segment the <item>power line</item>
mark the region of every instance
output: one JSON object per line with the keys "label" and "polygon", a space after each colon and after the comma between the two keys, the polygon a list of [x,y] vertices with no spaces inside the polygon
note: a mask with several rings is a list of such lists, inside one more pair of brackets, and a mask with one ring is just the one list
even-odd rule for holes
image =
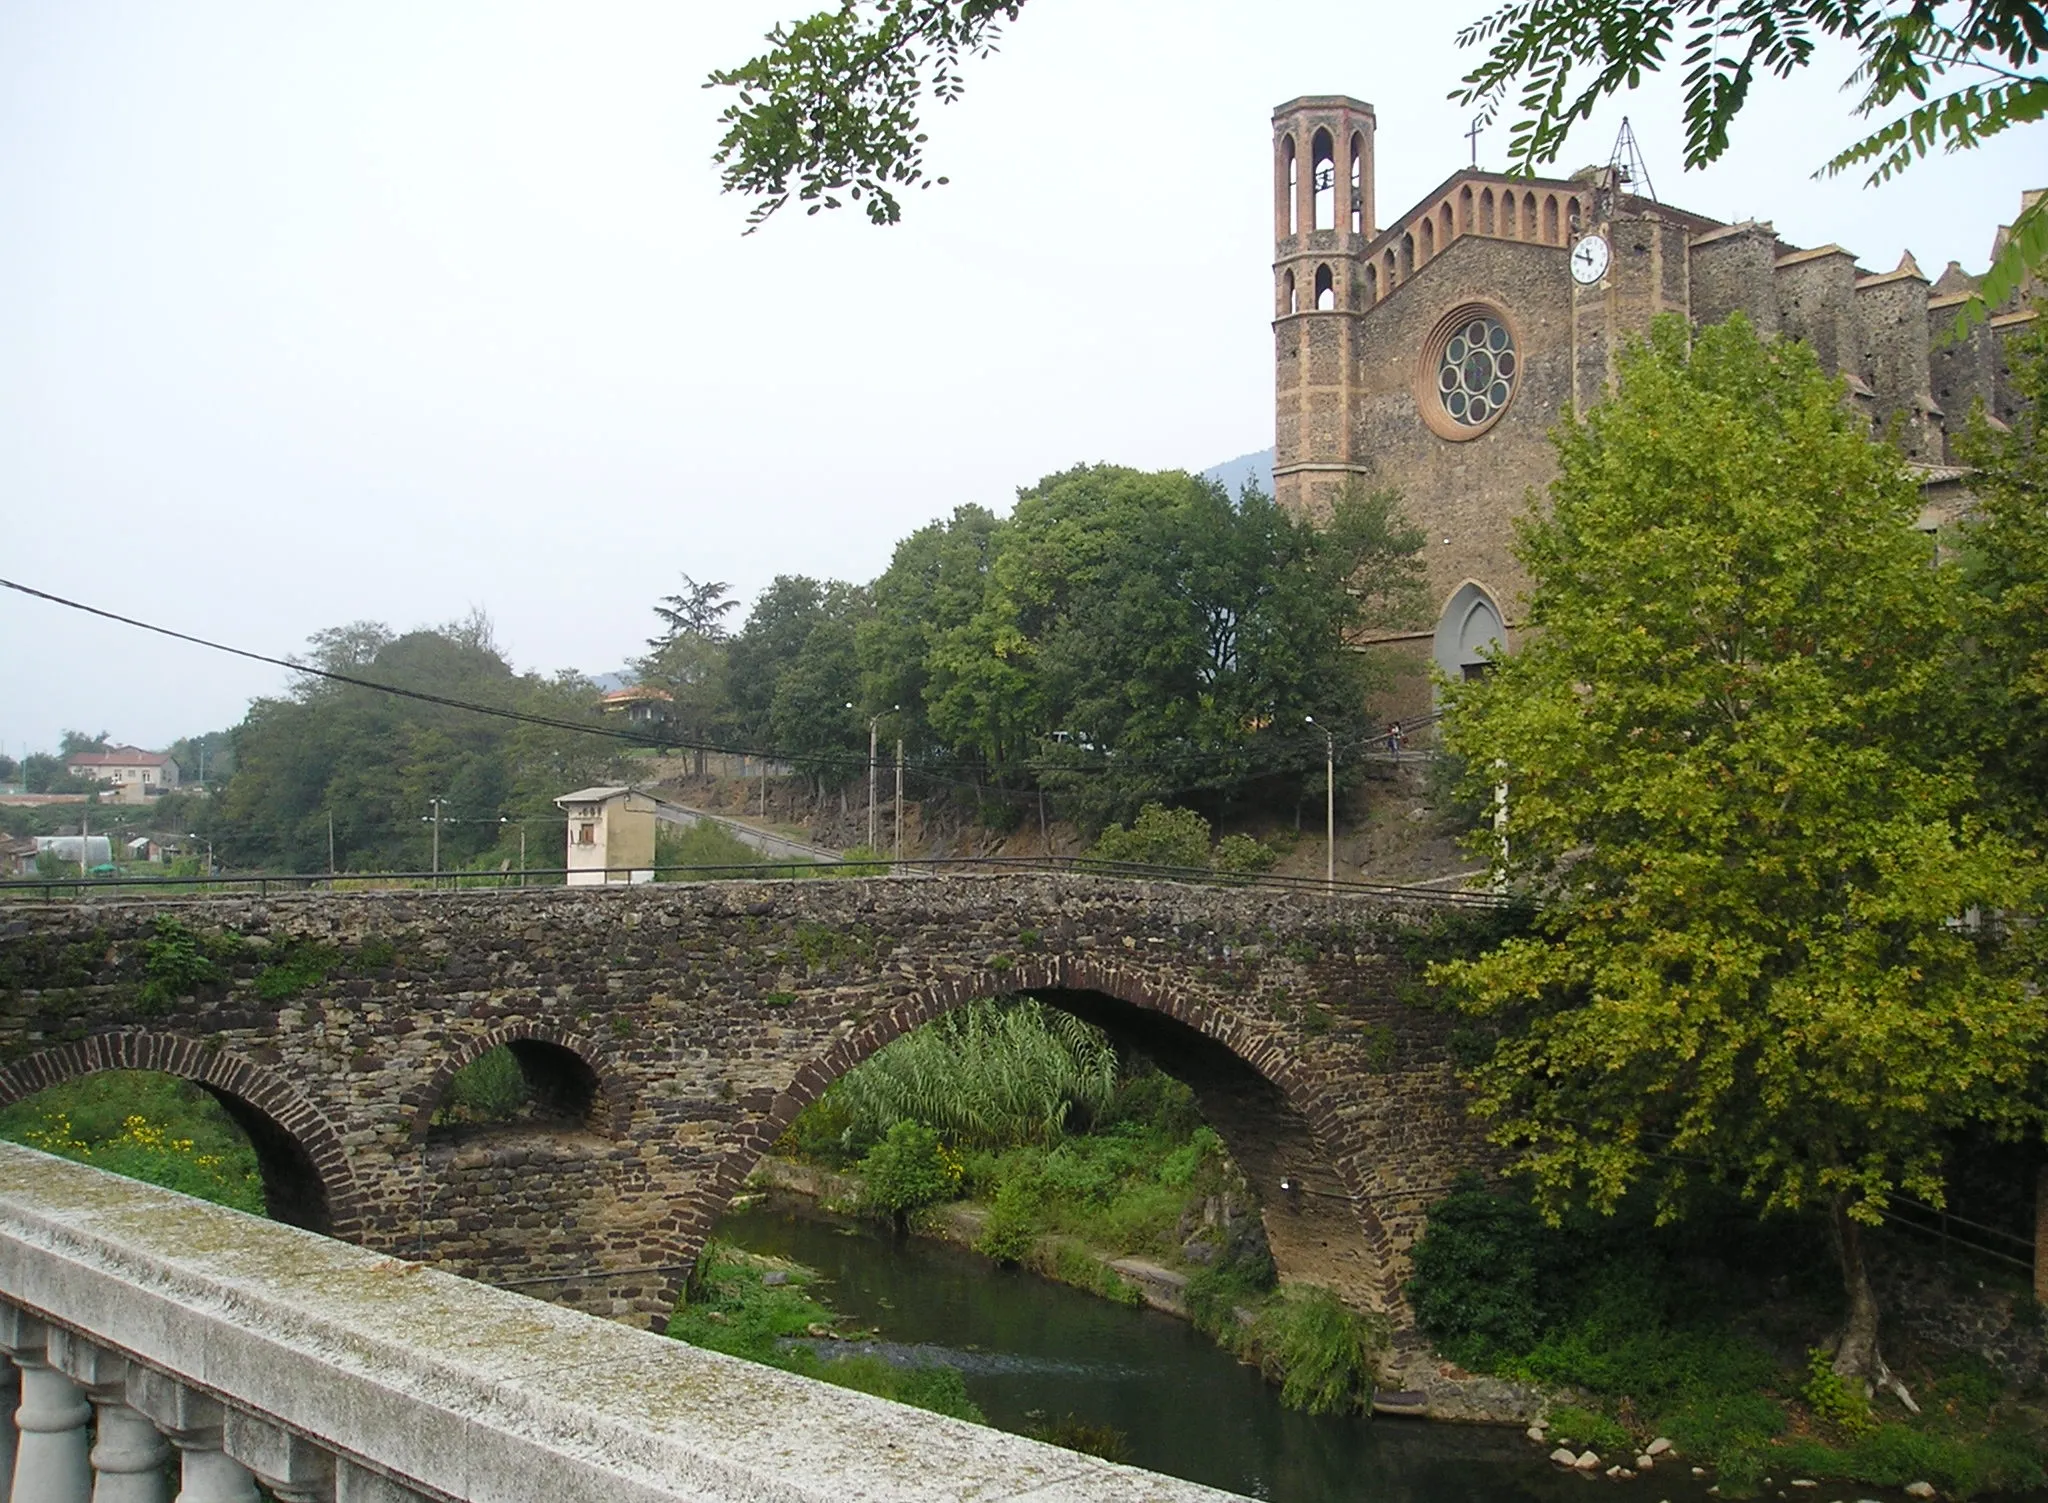
{"label": "power line", "polygon": [[[590,735],[656,751],[699,751],[807,766],[861,761],[854,747],[842,752],[798,752],[651,735],[628,728],[618,728],[476,702],[376,681],[208,639],[81,602],[1,577],[0,586],[27,596],[197,646],[281,668],[291,672],[424,703],[541,727]],[[1019,767],[1033,775],[1097,775],[1132,769],[1189,769],[1190,764],[1254,756],[1249,744],[1243,748],[1216,748],[1142,754],[1106,754],[1098,761],[1074,764],[1041,758],[1025,759]],[[950,783],[937,769],[974,771],[988,764],[958,757],[905,762],[905,770]],[[1264,745],[1265,754],[1311,748],[1312,738],[1297,736]],[[1036,796],[1035,791],[1004,789],[987,785],[958,783],[974,787],[986,797]],[[1392,744],[1392,731],[1347,742],[1347,749]],[[1226,786],[1236,778],[1184,784],[1189,789]],[[1440,718],[1431,714],[1407,723],[1420,728]]]}

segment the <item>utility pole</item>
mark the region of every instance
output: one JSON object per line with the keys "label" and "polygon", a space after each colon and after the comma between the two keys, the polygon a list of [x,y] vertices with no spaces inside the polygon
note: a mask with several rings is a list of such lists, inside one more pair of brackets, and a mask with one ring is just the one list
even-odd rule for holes
{"label": "utility pole", "polygon": [[336,861],[334,827],[331,809],[327,813],[327,840],[329,869],[330,879],[336,874]]}
{"label": "utility pole", "polygon": [[[1326,888],[1334,893],[1334,733],[1327,728],[1318,726],[1326,738]],[[1313,716],[1305,716],[1305,722],[1312,726],[1316,725]]]}
{"label": "utility pole", "polygon": [[904,742],[899,736],[895,749],[894,830],[892,849],[892,876],[902,859],[902,832],[904,789],[904,777],[903,760]]}
{"label": "utility pole", "polygon": [[436,797],[429,800],[433,808],[432,822],[432,853],[431,870],[434,880],[432,885],[438,889],[439,854],[442,818],[443,799]]}

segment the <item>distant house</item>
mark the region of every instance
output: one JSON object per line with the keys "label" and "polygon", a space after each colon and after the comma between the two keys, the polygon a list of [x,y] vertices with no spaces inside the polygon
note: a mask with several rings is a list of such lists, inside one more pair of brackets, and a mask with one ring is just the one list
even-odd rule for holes
{"label": "distant house", "polygon": [[103,751],[75,753],[66,759],[66,770],[72,776],[97,782],[103,786],[103,796],[124,804],[139,804],[179,785],[179,768],[175,761],[165,755],[125,746]]}
{"label": "distant house", "polygon": [[637,725],[657,723],[669,719],[672,696],[665,691],[647,686],[634,685],[621,688],[604,694],[599,703],[604,714],[621,716],[631,724]]}
{"label": "distant house", "polygon": [[565,812],[567,823],[566,850],[567,886],[651,881],[653,877],[657,799],[646,793],[627,786],[598,786],[560,796],[553,801]]}
{"label": "distant house", "polygon": [[38,847],[34,837],[0,837],[0,877],[31,875],[35,873]]}

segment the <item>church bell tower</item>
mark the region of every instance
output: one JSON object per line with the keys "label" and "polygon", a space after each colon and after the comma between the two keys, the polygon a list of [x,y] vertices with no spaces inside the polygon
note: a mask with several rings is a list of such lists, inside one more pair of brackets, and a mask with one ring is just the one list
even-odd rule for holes
{"label": "church bell tower", "polygon": [[1372,105],[1344,96],[1305,96],[1278,107],[1273,116],[1274,164],[1276,427],[1274,471],[1276,500],[1298,515],[1322,517],[1348,476],[1366,473],[1365,456],[1352,453],[1356,317],[1369,304],[1362,287],[1366,248],[1376,235],[1373,151],[1375,119]]}

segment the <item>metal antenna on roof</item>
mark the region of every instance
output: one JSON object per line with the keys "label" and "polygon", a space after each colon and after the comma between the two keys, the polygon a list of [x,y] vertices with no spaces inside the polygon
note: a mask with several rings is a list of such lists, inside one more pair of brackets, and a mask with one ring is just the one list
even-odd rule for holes
{"label": "metal antenna on roof", "polygon": [[1658,201],[1635,134],[1628,118],[1624,115],[1608,165],[1614,171],[1617,187],[1631,195]]}

